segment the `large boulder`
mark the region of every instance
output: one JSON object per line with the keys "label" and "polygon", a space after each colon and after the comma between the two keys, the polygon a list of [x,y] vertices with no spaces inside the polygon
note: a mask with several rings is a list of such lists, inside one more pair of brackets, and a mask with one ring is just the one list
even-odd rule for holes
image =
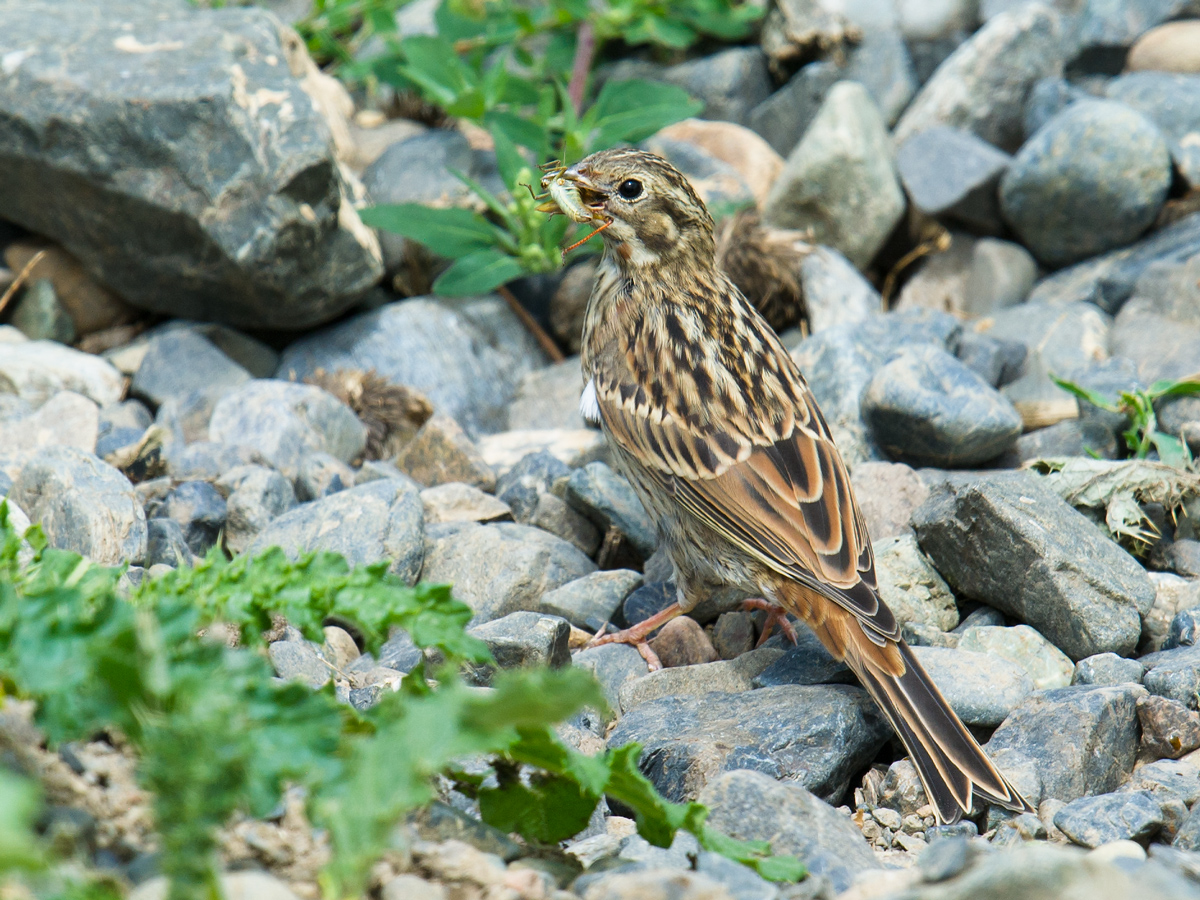
{"label": "large boulder", "polygon": [[298,38],[271,14],[257,9],[201,10],[183,0],[0,0],[0,60],[0,216],[60,242],[103,282],[138,307],[182,317],[220,320],[247,327],[302,328],[325,321],[345,310],[381,277],[378,243],[351,206],[349,186],[336,162],[330,126],[299,76],[319,77]]}

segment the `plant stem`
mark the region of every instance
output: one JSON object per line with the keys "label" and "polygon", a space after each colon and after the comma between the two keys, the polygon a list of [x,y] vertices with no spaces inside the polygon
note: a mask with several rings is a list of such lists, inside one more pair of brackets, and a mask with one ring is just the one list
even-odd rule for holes
{"label": "plant stem", "polygon": [[502,285],[496,288],[496,292],[503,298],[550,359],[555,363],[563,361],[565,357],[561,350],[555,342],[545,331],[506,286]]}
{"label": "plant stem", "polygon": [[576,116],[581,115],[584,93],[588,76],[594,58],[596,47],[596,39],[593,25],[587,20],[580,24],[577,34],[577,40],[568,91]]}

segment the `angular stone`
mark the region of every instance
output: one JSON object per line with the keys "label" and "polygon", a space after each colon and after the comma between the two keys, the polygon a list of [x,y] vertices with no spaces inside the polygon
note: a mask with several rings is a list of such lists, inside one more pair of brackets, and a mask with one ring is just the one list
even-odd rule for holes
{"label": "angular stone", "polygon": [[883,312],[883,302],[879,293],[854,267],[842,254],[832,248],[818,245],[805,255],[800,265],[800,271],[805,313],[809,326],[809,333],[815,333],[838,324],[860,322]]}
{"label": "angular stone", "polygon": [[200,390],[217,398],[251,380],[251,374],[232,360],[198,332],[184,328],[173,328],[154,335],[149,341],[147,350],[133,379],[130,392],[155,406]]}
{"label": "angular stone", "polygon": [[711,694],[700,697],[665,698],[644,704],[628,712],[609,735],[608,746],[613,749],[636,740],[644,746],[641,768],[666,797],[678,801],[695,798],[707,782],[721,772],[748,767],[776,778],[797,782],[822,797],[840,798],[852,776],[875,755],[889,731],[873,702],[860,688],[821,685],[771,687],[740,694]]}
{"label": "angular stone", "polygon": [[1013,445],[1021,433],[1021,417],[1011,403],[990,385],[948,353],[935,347],[920,347],[904,353],[875,372],[862,397],[862,414],[877,444],[891,454],[916,463],[943,467],[976,465],[999,456]]}
{"label": "angular stone", "polygon": [[1069,803],[1054,815],[1054,825],[1075,843],[1091,849],[1118,840],[1132,840],[1144,842],[1155,836],[1164,824],[1160,805],[1149,792],[1131,792],[1080,798]]}
{"label": "angular stone", "polygon": [[538,604],[539,611],[548,615],[561,616],[576,627],[594,631],[613,618],[628,595],[641,586],[643,579],[639,572],[628,570],[612,570],[592,573],[544,594]]}
{"label": "angular stone", "polygon": [[1170,74],[1163,72],[1134,72],[1114,79],[1107,87],[1106,96],[1142,113],[1160,129],[1165,137],[1176,167],[1191,188],[1200,187],[1200,78],[1195,75]]}
{"label": "angular stone", "polygon": [[[952,587],[961,593],[1031,624],[1074,660],[1108,651],[1126,655],[1134,649],[1141,632],[1140,611],[1149,611],[1154,599],[1153,586],[1140,566],[1116,544],[1106,539],[1091,523],[1029,473],[998,473],[984,477],[957,476],[933,488],[928,501],[913,515],[920,546]],[[993,552],[998,545],[1007,548],[1003,555]]]}
{"label": "angular stone", "polygon": [[510,523],[484,525],[461,523],[428,526],[422,579],[426,582],[452,584],[455,596],[475,610],[474,624],[479,624],[521,610],[535,610],[545,593],[595,571],[596,565],[577,549],[563,540],[531,527]]}
{"label": "angular stone", "polygon": [[842,684],[857,684],[857,680],[845,663],[835,659],[810,629],[802,624],[795,625],[797,640],[795,645],[780,643],[784,650],[783,655],[769,665],[753,679],[754,687],[759,688],[787,685]]}
{"label": "angular stone", "polygon": [[569,664],[571,659],[568,643],[570,627],[566,620],[556,616],[550,616],[531,611],[518,611],[469,629],[469,633],[487,644],[500,668],[510,668],[541,665],[558,668]]}
{"label": "angular stone", "polygon": [[739,693],[752,690],[755,677],[782,654],[776,648],[759,648],[732,660],[722,660],[685,666],[667,667],[627,682],[619,689],[620,707],[625,712],[645,703],[667,697],[700,696],[712,693]]}
{"label": "angular stone", "polygon": [[1112,685],[1129,683],[1140,684],[1144,675],[1145,668],[1138,660],[1122,658],[1113,653],[1102,653],[1080,660],[1075,667],[1072,684]]}
{"label": "angular stone", "polygon": [[382,480],[368,483],[297,507],[276,517],[258,533],[245,552],[256,554],[272,546],[279,546],[293,558],[305,553],[326,550],[342,554],[353,566],[390,560],[389,570],[409,584],[415,583],[425,554],[423,510],[419,494],[411,485],[397,480]]}
{"label": "angular stone", "polygon": [[64,249],[56,245],[34,240],[17,240],[7,246],[2,257],[12,270],[20,273],[41,252],[41,258],[31,269],[27,278],[31,281],[46,279],[52,284],[56,298],[69,315],[77,335],[87,335],[126,323],[132,318],[132,310],[109,289],[99,284],[82,265]]}
{"label": "angular stone", "polygon": [[755,644],[755,629],[752,614],[742,611],[721,613],[714,625],[712,635],[713,646],[722,660],[732,660],[751,650]]}
{"label": "angular stone", "polygon": [[339,492],[355,485],[355,472],[350,466],[328,453],[316,451],[305,454],[300,463],[295,483],[297,498],[302,502],[320,499]]}
{"label": "angular stone", "polygon": [[615,473],[603,462],[593,462],[571,474],[565,485],[564,499],[574,508],[584,515],[603,532],[612,527],[629,539],[637,551],[646,559],[654,552],[658,542],[656,529],[636,494],[626,480]]}
{"label": "angular stone", "polygon": [[952,592],[921,551],[913,534],[910,532],[900,537],[873,542],[878,587],[880,596],[900,623],[917,622],[934,626],[946,632],[958,625],[959,615]]}
{"label": "angular stone", "polygon": [[310,385],[267,379],[250,381],[222,398],[215,407],[209,427],[210,439],[216,442],[252,448],[287,477],[295,479],[305,454],[315,451],[324,451],[346,463],[362,453],[368,431],[348,407],[323,390]]}
{"label": "angular stone", "polygon": [[459,482],[451,482],[422,490],[421,494],[426,523],[453,522],[488,522],[511,518],[511,511],[506,503],[474,486]]}
{"label": "angular stone", "polygon": [[[312,94],[319,75],[301,43],[272,16],[259,9],[208,10],[164,0],[124,0],[99,6],[78,0],[5,3],[5,40],[0,53],[13,62],[0,102],[8,128],[0,143],[6,148],[0,183],[0,205],[9,221],[58,240],[103,282],[136,306],[181,317],[271,328],[303,328],[329,319],[351,306],[382,275],[378,244],[358,218],[334,152],[330,123]],[[150,132],[173,136],[169,141],[144,141]],[[47,190],[64,200],[47,204]],[[136,36],[124,26],[139,22]]]}
{"label": "angular stone", "polygon": [[916,471],[902,463],[867,461],[854,466],[851,472],[851,483],[872,540],[877,542],[913,533],[910,523],[911,514],[928,498],[929,489]]}
{"label": "angular stone", "polygon": [[227,519],[227,506],[225,500],[211,483],[200,481],[188,481],[180,484],[169,492],[155,514],[173,520],[181,526],[185,540],[192,553],[202,558],[216,542]]}
{"label": "angular stone", "polygon": [[147,521],[147,546],[144,563],[147,569],[155,565],[166,565],[175,568],[192,563],[193,557],[184,538],[184,534],[180,524],[172,519],[162,518],[152,518]]}
{"label": "angular stone", "polygon": [[1144,656],[1139,660],[1147,669],[1142,682],[1150,693],[1179,701],[1196,710],[1200,697],[1200,646],[1186,646],[1170,650],[1164,650]]}
{"label": "angular stone", "polygon": [[896,175],[886,128],[870,95],[857,82],[843,82],[833,86],[807,133],[791,154],[764,207],[764,221],[783,228],[813,229],[815,241],[834,247],[861,269],[869,264],[904,213],[905,200]]}
{"label": "angular stone", "polygon": [[1186,806],[1191,807],[1200,799],[1200,768],[1193,761],[1164,759],[1146,764],[1136,769],[1129,780],[1119,788],[1119,792],[1149,791],[1161,800],[1176,798],[1182,801]]}
{"label": "angular stone", "polygon": [[495,489],[495,473],[484,460],[478,449],[457,423],[449,417],[436,414],[423,424],[417,434],[396,459],[398,467],[419,483],[429,487],[458,481],[488,491]]}
{"label": "angular stone", "polygon": [[41,278],[32,280],[12,309],[11,324],[32,340],[47,340],[69,345],[76,340],[75,327],[68,313],[59,301],[52,284],[48,279]]}
{"label": "angular stone", "polygon": [[129,481],[119,471],[89,454],[70,447],[45,447],[21,468],[8,493],[34,524],[41,523],[50,546],[78,553],[101,565],[140,564],[146,554],[147,530],[145,514]]}
{"label": "angular stone", "polygon": [[258,533],[277,517],[296,506],[296,498],[292,484],[278,472],[262,466],[248,466],[228,471],[217,484],[229,491],[226,504],[225,546],[232,553],[244,553]]}
{"label": "angular stone", "polygon": [[913,651],[918,660],[938,686],[954,711],[966,724],[984,727],[997,727],[1034,689],[1034,683],[1020,666],[1000,657],[965,650],[934,647],[916,647]]}
{"label": "angular stone", "polygon": [[1021,303],[1027,298],[1037,276],[1037,263],[1027,250],[1018,244],[993,238],[983,238],[976,243],[973,251],[970,271],[964,288],[963,309],[969,317],[985,316]]}
{"label": "angular stone", "polygon": [[589,556],[594,556],[601,544],[602,537],[598,529],[584,516],[554,494],[538,494],[537,504],[527,523],[564,539],[571,543]]}
{"label": "angular stone", "polygon": [[926,215],[949,218],[987,233],[995,233],[1002,228],[996,190],[1000,179],[1009,166],[1010,157],[969,132],[939,125],[915,134],[902,144],[897,151],[897,167],[904,186],[914,205]]}
{"label": "angular stone", "polygon": [[646,675],[648,670],[646,663],[636,648],[626,644],[613,643],[580,651],[573,656],[572,662],[575,667],[589,670],[600,684],[609,708],[609,716],[619,715],[621,709],[620,696],[621,689],[627,684]]}
{"label": "angular stone", "polygon": [[509,430],[552,427],[578,430],[587,426],[578,408],[584,385],[579,359],[574,357],[550,366],[527,373],[521,378],[508,411],[507,426]]}
{"label": "angular stone", "polygon": [[707,822],[715,828],[737,839],[770,841],[773,854],[793,854],[803,860],[814,879],[827,879],[834,891],[843,892],[861,875],[879,867],[879,862],[850,820],[798,784],[777,782],[762,772],[740,770],[721,774],[711,779],[698,799],[711,810]]}
{"label": "angular stone", "polygon": [[743,183],[748,187],[757,204],[764,202],[772,184],[784,166],[784,159],[768,143],[748,128],[726,121],[709,121],[695,118],[683,120],[658,131],[659,137],[693,145],[717,160],[730,166]]}
{"label": "angular stone", "polygon": [[913,100],[897,124],[894,139],[901,145],[913,135],[940,124],[965,130],[1009,153],[1021,145],[1023,138],[1023,110],[1030,87],[1042,77],[1060,74],[1064,63],[1058,15],[1042,5],[1029,4],[995,16],[947,58]]}
{"label": "angular stone", "polygon": [[696,144],[667,137],[660,133],[645,140],[643,145],[645,149],[665,159],[687,179],[702,202],[709,208],[740,208],[752,205],[756,202],[750,187],[734,166],[714,156]]}
{"label": "angular stone", "polygon": [[682,87],[705,104],[704,115],[707,119],[746,124],[752,108],[767,98],[771,88],[765,57],[760,49],[751,47],[734,47],[715,54],[669,67],[662,74],[663,80]]}
{"label": "angular stone", "polygon": [[[6,453],[19,453],[49,446],[68,446],[89,453],[98,449],[99,413],[96,404],[82,395],[69,391],[60,391],[37,409],[22,416],[0,420],[0,445]],[[140,441],[142,430],[132,432]]]}
{"label": "angular stone", "polygon": [[1036,692],[1010,714],[984,748],[1002,769],[1020,765],[1022,760],[1034,765],[1042,784],[1041,797],[1026,796],[1034,804],[1046,797],[1068,802],[1082,796],[1112,791],[1125,782],[1132,770],[1138,746],[1137,699],[1145,694],[1145,689],[1136,685],[1076,686]]}
{"label": "angular stone", "polygon": [[678,868],[654,868],[639,871],[603,873],[589,883],[583,893],[584,900],[628,900],[632,898],[671,898],[675,900],[730,900],[731,896],[721,884],[708,876]]}
{"label": "angular stone", "polygon": [[1033,686],[1038,690],[1065,687],[1072,683],[1075,667],[1070,659],[1038,632],[1025,624],[1011,627],[993,626],[974,626],[962,630],[958,649],[984,653],[1007,660],[1015,664],[1032,679]]}
{"label": "angular stone", "polygon": [[523,374],[546,365],[545,356],[517,319],[500,298],[483,298],[460,304],[431,298],[414,298],[383,306],[297,340],[283,352],[277,377],[306,379],[320,368],[330,372],[348,368],[372,369],[392,383],[414,387],[426,395],[438,413],[455,419],[472,437],[502,429],[507,421],[508,405]]}
{"label": "angular stone", "polygon": [[543,451],[528,454],[510,467],[497,479],[495,495],[512,509],[514,518],[519,522],[528,522],[537,506],[539,495],[551,492],[556,482],[567,479],[571,474],[572,468],[551,454]]}
{"label": "angular stone", "polygon": [[1000,204],[1006,219],[1037,258],[1051,267],[1063,266],[1126,245],[1140,236],[1155,220],[1171,182],[1171,165],[1167,144],[1156,127],[1141,114],[1112,101],[1088,100],[1076,102],[1045,124],[1019,151],[1000,184]]}
{"label": "angular stone", "polygon": [[316,690],[333,678],[331,668],[315,645],[305,640],[281,640],[268,644],[268,655],[278,677],[287,680],[300,680]]}
{"label": "angular stone", "polygon": [[48,341],[27,341],[19,343],[3,343],[4,351],[0,355],[0,391],[17,395],[37,408],[59,392],[69,390],[84,396],[101,406],[117,403],[123,396],[124,386],[120,372],[103,359]]}
{"label": "angular stone", "polygon": [[1200,715],[1177,701],[1163,697],[1151,695],[1139,699],[1137,706],[1138,715],[1142,730],[1142,749],[1154,759],[1177,759],[1200,746]]}

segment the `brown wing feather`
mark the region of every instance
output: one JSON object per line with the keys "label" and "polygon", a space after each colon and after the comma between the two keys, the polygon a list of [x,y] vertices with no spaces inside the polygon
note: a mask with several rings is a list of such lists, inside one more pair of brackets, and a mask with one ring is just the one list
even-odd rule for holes
{"label": "brown wing feather", "polygon": [[[768,331],[759,337],[780,362],[776,370],[786,381],[786,390],[776,393],[777,408],[765,410],[751,408],[731,421],[686,417],[658,408],[652,413],[630,399],[639,393],[630,376],[597,379],[597,398],[603,422],[612,438],[642,461],[690,513],[772,570],[815,589],[850,612],[864,624],[876,642],[898,638],[898,626],[890,611],[878,601],[871,544],[851,490],[848,474],[809,388],[775,336]],[[782,437],[754,428],[756,421],[789,426]]]}

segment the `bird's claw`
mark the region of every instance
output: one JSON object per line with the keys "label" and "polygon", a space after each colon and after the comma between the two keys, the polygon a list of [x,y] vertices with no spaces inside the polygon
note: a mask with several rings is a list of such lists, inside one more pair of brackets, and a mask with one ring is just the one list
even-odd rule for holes
{"label": "bird's claw", "polygon": [[787,611],[780,605],[762,598],[750,598],[743,601],[742,606],[744,611],[763,610],[767,615],[756,648],[762,646],[769,638],[774,628],[777,624],[785,637],[793,646],[798,642],[797,634],[793,625],[787,620]]}

